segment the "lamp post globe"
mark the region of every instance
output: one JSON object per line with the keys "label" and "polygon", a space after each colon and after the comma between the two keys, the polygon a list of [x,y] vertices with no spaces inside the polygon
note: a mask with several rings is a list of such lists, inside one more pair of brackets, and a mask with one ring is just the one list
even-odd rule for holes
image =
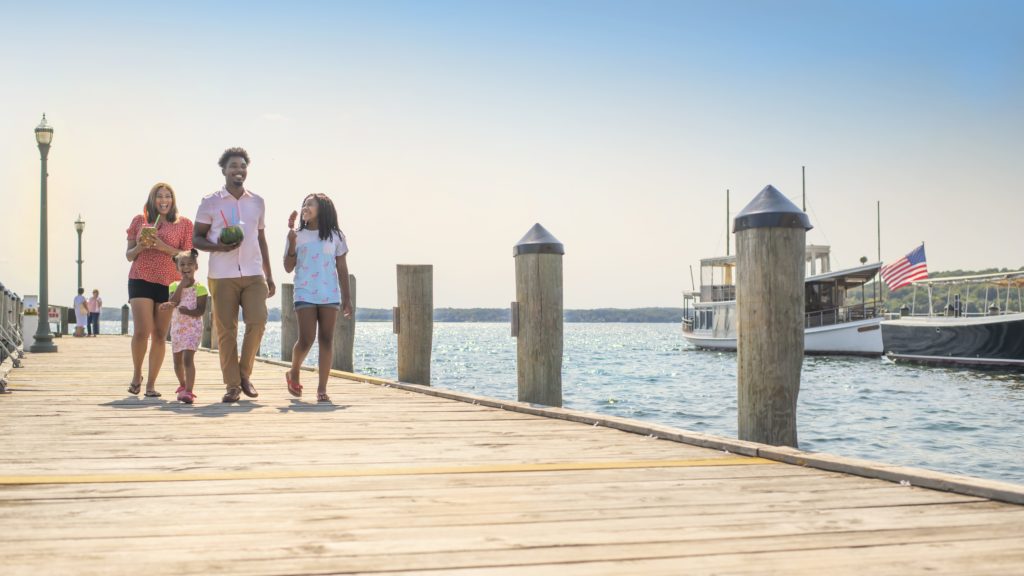
{"label": "lamp post globe", "polygon": [[85,222],[79,213],[78,219],[73,223],[78,236],[78,259],[76,260],[77,264],[78,279],[77,288],[84,288],[82,277],[82,234],[84,230]]}
{"label": "lamp post globe", "polygon": [[48,123],[44,114],[41,122],[35,129],[35,137],[41,156],[40,253],[39,308],[37,329],[34,335],[34,341],[29,350],[34,353],[57,352],[57,347],[53,342],[53,336],[49,328],[48,277],[47,209],[47,158],[53,135],[53,129]]}

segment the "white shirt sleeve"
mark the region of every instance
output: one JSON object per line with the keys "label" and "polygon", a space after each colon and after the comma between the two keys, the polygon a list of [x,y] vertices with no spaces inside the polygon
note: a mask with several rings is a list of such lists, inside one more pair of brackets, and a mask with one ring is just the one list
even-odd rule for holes
{"label": "white shirt sleeve", "polygon": [[346,239],[340,236],[336,236],[332,239],[335,245],[335,257],[339,257],[346,254],[349,250]]}

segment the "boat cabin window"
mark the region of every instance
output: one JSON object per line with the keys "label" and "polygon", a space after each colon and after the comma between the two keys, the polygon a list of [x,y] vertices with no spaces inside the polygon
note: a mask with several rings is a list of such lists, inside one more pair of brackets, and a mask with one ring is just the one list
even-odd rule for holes
{"label": "boat cabin window", "polygon": [[701,302],[718,302],[735,300],[736,278],[735,257],[714,258],[701,261]]}
{"label": "boat cabin window", "polygon": [[838,302],[841,302],[843,295],[838,293],[841,289],[832,284],[815,283],[805,285],[805,304],[806,312],[828,310],[836,307]]}

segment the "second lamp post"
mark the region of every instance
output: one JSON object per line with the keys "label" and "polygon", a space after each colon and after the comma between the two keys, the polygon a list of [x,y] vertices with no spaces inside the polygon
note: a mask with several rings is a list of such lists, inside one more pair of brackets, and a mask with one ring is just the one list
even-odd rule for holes
{"label": "second lamp post", "polygon": [[78,279],[77,288],[84,288],[82,274],[82,234],[84,230],[85,223],[80,214],[74,224],[78,237],[78,249],[77,270],[78,275],[77,276]]}

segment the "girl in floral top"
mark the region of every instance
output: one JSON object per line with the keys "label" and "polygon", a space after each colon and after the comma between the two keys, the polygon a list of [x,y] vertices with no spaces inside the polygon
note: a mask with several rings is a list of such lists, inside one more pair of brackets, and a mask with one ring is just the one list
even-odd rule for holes
{"label": "girl in floral top", "polygon": [[165,354],[167,332],[171,317],[171,310],[160,310],[159,305],[169,300],[168,286],[181,278],[171,257],[181,251],[192,250],[193,223],[188,219],[178,214],[174,190],[168,183],[159,182],[152,187],[142,214],[135,216],[126,232],[127,236],[126,258],[131,264],[128,285],[129,299],[134,325],[131,347],[134,370],[128,391],[132,394],[139,394],[142,382],[142,365],[149,347],[149,360],[145,395],[149,397],[161,396],[154,386]]}
{"label": "girl in floral top", "polygon": [[194,249],[188,252],[180,252],[174,259],[182,279],[169,285],[170,300],[160,306],[161,310],[173,310],[171,329],[171,338],[175,372],[178,378],[180,385],[177,391],[177,400],[191,405],[195,398],[193,391],[196,371],[194,361],[194,355],[199,346],[203,331],[203,317],[206,307],[209,293],[206,287],[195,280],[195,272],[198,266],[198,251]]}
{"label": "girl in floral top", "polygon": [[333,340],[334,328],[339,310],[349,319],[352,313],[346,257],[348,250],[346,238],[339,229],[337,213],[332,200],[324,194],[311,194],[304,199],[301,212],[301,224],[297,231],[293,228],[299,212],[291,212],[284,260],[285,272],[295,271],[294,286],[294,308],[297,319],[298,337],[293,349],[291,370],[285,374],[288,390],[295,397],[301,396],[300,369],[316,337],[319,347],[319,384],[317,392],[317,402],[331,402],[326,390],[333,358]]}

